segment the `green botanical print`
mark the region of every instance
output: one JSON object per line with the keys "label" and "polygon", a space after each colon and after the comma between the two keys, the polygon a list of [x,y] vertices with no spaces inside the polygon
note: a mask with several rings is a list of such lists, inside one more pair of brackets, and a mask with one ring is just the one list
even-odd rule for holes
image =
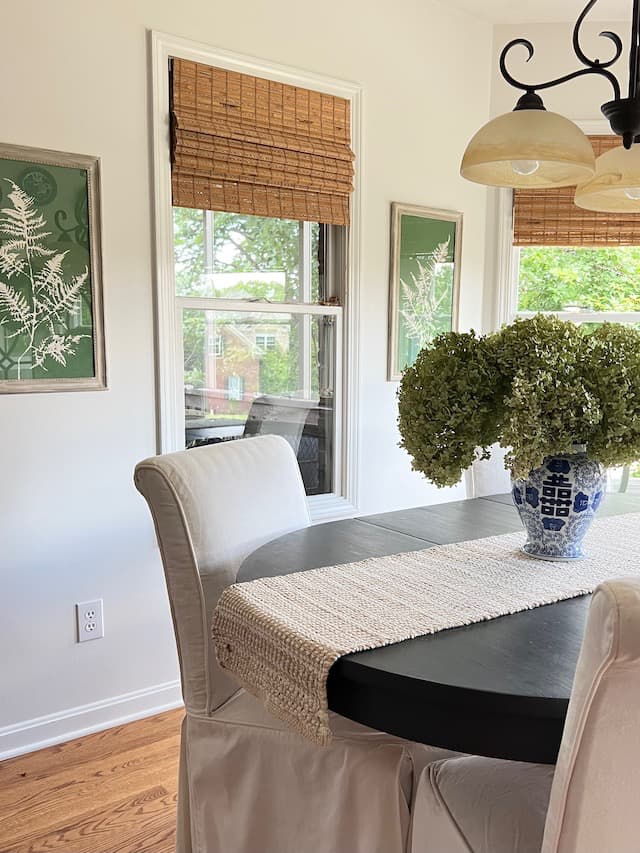
{"label": "green botanical print", "polygon": [[401,278],[401,305],[400,312],[403,319],[407,337],[415,341],[420,347],[430,342],[441,329],[443,315],[450,322],[453,275],[452,265],[448,263],[450,254],[450,237],[429,253],[424,261],[416,257],[417,271],[410,271],[410,282]]}
{"label": "green botanical print", "polygon": [[433,340],[436,335],[448,331],[452,325],[455,240],[456,226],[454,222],[402,214],[400,230],[398,316],[393,318],[397,328],[396,358],[399,371],[414,362],[420,349]]}
{"label": "green botanical print", "polygon": [[[84,170],[62,167],[25,166],[24,162],[1,160],[0,165],[0,184],[2,191],[0,206],[0,379],[17,380],[92,377],[94,370],[87,221],[79,218],[83,202],[86,213],[87,179]],[[73,223],[61,228],[72,219]]]}

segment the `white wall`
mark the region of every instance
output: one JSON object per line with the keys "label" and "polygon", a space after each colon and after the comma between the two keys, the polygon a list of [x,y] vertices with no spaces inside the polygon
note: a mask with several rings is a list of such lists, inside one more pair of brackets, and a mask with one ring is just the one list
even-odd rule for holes
{"label": "white wall", "polygon": [[[479,325],[483,298],[485,191],[458,178],[458,165],[466,140],[487,117],[490,97],[491,27],[428,0],[398,0],[393,4],[372,4],[363,0],[326,0],[319,8],[294,0],[235,3],[219,0],[112,0],[108,2],[23,0],[3,8],[3,49],[0,54],[2,141],[100,156],[102,165],[104,271],[109,392],[0,397],[2,487],[0,491],[1,647],[0,752],[20,749],[178,701],[177,666],[161,570],[147,509],[130,482],[135,461],[155,452],[151,199],[147,29],[156,29],[247,54],[354,81],[364,86],[365,188],[361,328],[361,511],[371,512],[451,498],[410,472],[407,457],[397,447],[395,385],[386,382],[387,291],[389,208],[391,200],[462,210],[465,214],[461,312],[463,326]],[[74,640],[74,602],[96,597],[104,598],[106,638],[79,646]]]}
{"label": "white wall", "polygon": [[[572,45],[573,23],[523,24],[494,27],[494,38],[491,113],[496,115],[512,110],[520,93],[506,83],[500,75],[498,64],[500,53],[504,45],[516,38],[527,38],[533,43],[535,50],[534,58],[528,63],[524,61],[527,55],[525,48],[514,48],[507,67],[518,80],[539,82],[556,78],[584,67],[575,56]],[[575,121],[605,120],[600,109],[601,104],[613,98],[612,85],[602,78],[590,75],[540,93],[548,110],[558,112]],[[612,30],[621,36],[625,46],[623,56],[612,69],[620,81],[625,97],[628,77],[626,67],[630,24],[623,22],[609,22],[587,23],[582,28],[581,46],[588,57],[606,61],[614,55],[614,45],[608,40],[597,35],[604,30]]]}

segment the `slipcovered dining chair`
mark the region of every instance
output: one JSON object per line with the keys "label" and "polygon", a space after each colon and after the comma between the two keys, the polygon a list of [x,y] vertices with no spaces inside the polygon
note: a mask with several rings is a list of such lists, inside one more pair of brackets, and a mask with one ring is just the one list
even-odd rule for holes
{"label": "slipcovered dining chair", "polygon": [[640,791],[640,578],[603,583],[593,596],[556,767],[503,761],[476,757],[465,757],[436,762],[422,772],[418,787],[412,825],[411,853],[638,853],[640,847],[638,807]]}
{"label": "slipcovered dining chair", "polygon": [[136,466],[135,483],[151,508],[165,573],[178,650],[186,715],[182,725],[178,806],[177,853],[404,853],[408,840],[411,799],[418,772],[440,752],[371,730],[336,715],[332,715],[333,742],[321,748],[304,740],[266,712],[260,702],[240,688],[231,676],[219,668],[210,636],[211,614],[224,587],[234,582],[239,565],[255,548],[278,536],[310,525],[300,473],[291,447],[283,437],[270,435],[193,449],[148,459]]}
{"label": "slipcovered dining chair", "polygon": [[495,443],[491,448],[491,457],[487,459],[475,459],[465,473],[466,494],[468,498],[477,498],[492,495],[511,492],[511,479],[509,471],[505,467],[505,456],[508,450]]}

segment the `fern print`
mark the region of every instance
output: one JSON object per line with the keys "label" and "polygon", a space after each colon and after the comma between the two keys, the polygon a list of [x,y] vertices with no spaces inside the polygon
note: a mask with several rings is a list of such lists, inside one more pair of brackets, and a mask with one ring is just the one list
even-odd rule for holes
{"label": "fern print", "polygon": [[32,377],[34,369],[46,374],[52,364],[65,366],[76,356],[81,340],[90,336],[68,331],[69,317],[76,309],[88,283],[89,271],[87,266],[77,275],[65,269],[65,263],[69,250],[57,251],[51,247],[51,232],[44,214],[39,210],[35,199],[8,177],[2,180],[8,185],[7,200],[9,204],[0,209],[0,324],[3,328],[5,343],[12,341],[18,380]]}
{"label": "fern print", "polygon": [[428,255],[425,262],[417,260],[418,273],[411,273],[411,283],[401,280],[402,304],[400,312],[403,319],[407,337],[417,342],[419,348],[431,341],[440,330],[439,320],[443,308],[451,298],[452,272],[449,265],[450,238],[435,247]]}

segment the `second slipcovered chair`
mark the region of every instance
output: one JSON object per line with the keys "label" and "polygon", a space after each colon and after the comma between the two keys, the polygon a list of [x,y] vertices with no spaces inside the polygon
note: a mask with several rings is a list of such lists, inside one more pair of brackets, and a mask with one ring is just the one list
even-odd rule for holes
{"label": "second slipcovered chair", "polygon": [[411,853],[638,853],[638,799],[640,779],[640,578],[602,583],[593,596],[556,768],[475,757],[464,757],[436,762],[424,771],[419,781],[413,818]]}
{"label": "second slipcovered chair", "polygon": [[414,783],[421,768],[444,753],[373,731],[336,715],[331,718],[334,740],[327,748],[308,743],[266,712],[258,700],[243,691],[217,664],[210,633],[211,614],[224,587],[234,582],[239,565],[252,551],[270,539],[310,524],[305,495],[295,456],[286,440],[277,436],[265,436],[210,446],[148,459],[137,466],[134,481],[151,508],[163,562],[179,654],[186,715],[182,730],[177,853],[404,853],[407,844]]}

